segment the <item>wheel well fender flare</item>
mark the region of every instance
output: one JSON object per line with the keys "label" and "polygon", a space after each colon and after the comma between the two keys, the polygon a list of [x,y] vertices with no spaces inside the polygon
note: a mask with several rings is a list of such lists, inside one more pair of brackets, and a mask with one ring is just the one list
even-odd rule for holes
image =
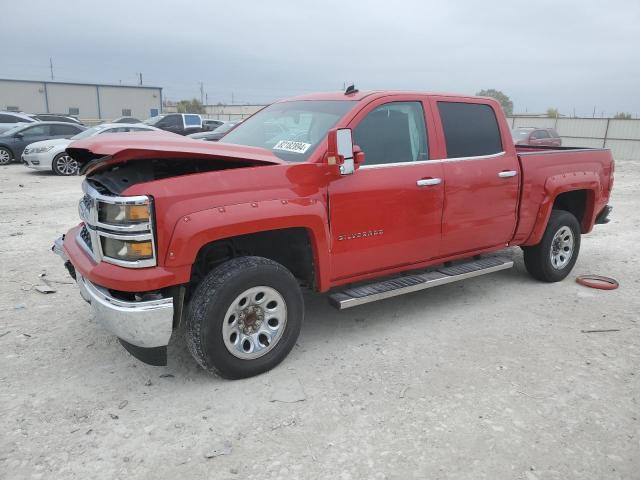
{"label": "wheel well fender flare", "polygon": [[303,228],[307,231],[311,246],[315,272],[316,283],[321,290],[328,288],[330,263],[329,258],[329,235],[326,208],[321,202],[315,199],[298,199],[294,200],[271,200],[222,206],[196,212],[179,218],[174,228],[164,260],[166,266],[174,267],[194,264],[200,250],[206,245],[216,241],[256,233],[293,228]]}
{"label": "wheel well fender flare", "polygon": [[583,207],[583,214],[582,218],[577,218],[581,225],[581,233],[588,233],[593,227],[595,219],[595,200],[597,193],[602,191],[602,186],[598,174],[595,172],[576,172],[551,176],[547,178],[544,188],[544,197],[538,211],[532,232],[523,245],[535,245],[540,242],[547,226],[551,212],[556,204],[557,199],[563,194],[580,191],[585,191],[585,203]]}

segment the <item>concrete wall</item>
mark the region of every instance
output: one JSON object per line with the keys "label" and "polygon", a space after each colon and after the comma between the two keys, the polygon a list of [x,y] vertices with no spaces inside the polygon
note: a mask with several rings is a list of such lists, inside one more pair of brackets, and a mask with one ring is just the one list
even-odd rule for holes
{"label": "concrete wall", "polygon": [[[208,118],[224,120],[237,120],[245,118],[251,115],[265,106],[266,105],[204,105],[206,113],[203,115]],[[176,106],[165,106],[163,112],[170,113],[176,112]]]}
{"label": "concrete wall", "polygon": [[15,82],[8,82],[0,81],[0,110],[6,110],[12,107],[17,107],[18,110],[26,112],[36,112],[34,113],[46,112],[46,105],[44,84],[35,82],[31,83]]}
{"label": "concrete wall", "polygon": [[99,86],[102,118],[111,120],[118,117],[123,116],[122,109],[131,109],[131,116],[143,120],[150,117],[152,109],[156,109],[160,112],[161,95],[159,90],[151,89],[139,89],[135,88],[129,89],[118,87]]}
{"label": "concrete wall", "polygon": [[600,148],[604,147],[611,149],[613,156],[616,160],[640,160],[640,119],[632,119],[628,120],[603,118],[557,118],[515,116],[508,119],[512,128],[523,127],[555,128],[563,141],[563,146]]}
{"label": "concrete wall", "polygon": [[78,117],[87,124],[98,123],[103,120],[111,120],[123,115],[123,109],[130,109],[133,116],[143,120],[151,116],[152,109],[162,110],[162,89],[158,87],[106,85],[67,83],[62,82],[10,80],[0,79],[0,110],[4,110],[10,107],[16,107],[21,111],[28,113],[43,113],[47,112],[69,114],[69,108],[79,108]]}
{"label": "concrete wall", "polygon": [[49,112],[58,113],[69,114],[69,108],[79,108],[78,117],[82,119],[89,119],[100,118],[98,111],[96,87],[92,85],[47,84],[47,93],[49,104]]}

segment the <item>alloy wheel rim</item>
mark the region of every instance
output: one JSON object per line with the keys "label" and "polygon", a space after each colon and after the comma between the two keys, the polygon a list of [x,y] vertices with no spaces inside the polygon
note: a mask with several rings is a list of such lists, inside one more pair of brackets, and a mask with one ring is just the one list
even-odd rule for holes
{"label": "alloy wheel rim", "polygon": [[222,332],[224,343],[228,351],[236,357],[245,360],[250,360],[258,358],[273,350],[281,339],[286,327],[287,317],[287,307],[283,296],[275,289],[265,286],[256,286],[246,290],[236,297],[227,310],[222,326]]}
{"label": "alloy wheel rim", "polygon": [[0,163],[1,165],[8,164],[10,160],[10,155],[8,151],[4,150],[0,150]]}
{"label": "alloy wheel rim", "polygon": [[553,268],[560,270],[568,264],[572,258],[575,245],[574,235],[570,228],[566,226],[563,226],[558,229],[553,238],[551,244],[550,257]]}
{"label": "alloy wheel rim", "polygon": [[77,169],[77,162],[73,159],[67,155],[58,157],[56,161],[56,167],[61,174],[66,175],[70,175],[76,173]]}

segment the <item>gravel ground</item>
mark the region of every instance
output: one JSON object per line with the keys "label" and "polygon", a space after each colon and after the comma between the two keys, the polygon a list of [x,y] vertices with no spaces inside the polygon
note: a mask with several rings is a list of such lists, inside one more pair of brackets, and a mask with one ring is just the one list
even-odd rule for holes
{"label": "gravel ground", "polygon": [[[621,163],[617,167],[613,221],[583,238],[581,255],[572,275],[559,285],[536,283],[525,274],[520,250],[511,249],[517,268],[339,313],[321,295],[306,295],[307,319],[296,348],[280,366],[267,374],[241,381],[228,381],[210,376],[197,367],[180,338],[172,339],[169,367],[150,367],[134,359],[90,318],[89,309],[72,283],[53,283],[58,292],[46,295],[33,289],[43,271],[50,280],[71,281],[58,258],[48,251],[54,238],[76,223],[81,179],[32,172],[17,164],[0,167],[0,251],[2,260],[0,310],[0,479],[87,479],[209,479],[296,478],[379,479],[637,479],[640,471],[640,332],[638,322],[640,283],[640,163]],[[574,282],[575,275],[588,272],[615,276],[622,285],[611,293],[584,288]],[[593,329],[618,329],[607,333],[581,333]]]}

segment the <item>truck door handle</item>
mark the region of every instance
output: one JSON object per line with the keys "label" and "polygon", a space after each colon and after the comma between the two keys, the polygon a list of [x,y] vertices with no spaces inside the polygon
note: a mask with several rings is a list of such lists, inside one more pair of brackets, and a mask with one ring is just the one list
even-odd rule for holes
{"label": "truck door handle", "polygon": [[421,179],[416,182],[418,187],[428,186],[432,186],[440,184],[442,182],[441,178],[424,178],[426,179]]}
{"label": "truck door handle", "polygon": [[498,173],[498,176],[501,178],[509,178],[514,177],[517,175],[517,171],[512,170],[510,171],[502,171]]}

